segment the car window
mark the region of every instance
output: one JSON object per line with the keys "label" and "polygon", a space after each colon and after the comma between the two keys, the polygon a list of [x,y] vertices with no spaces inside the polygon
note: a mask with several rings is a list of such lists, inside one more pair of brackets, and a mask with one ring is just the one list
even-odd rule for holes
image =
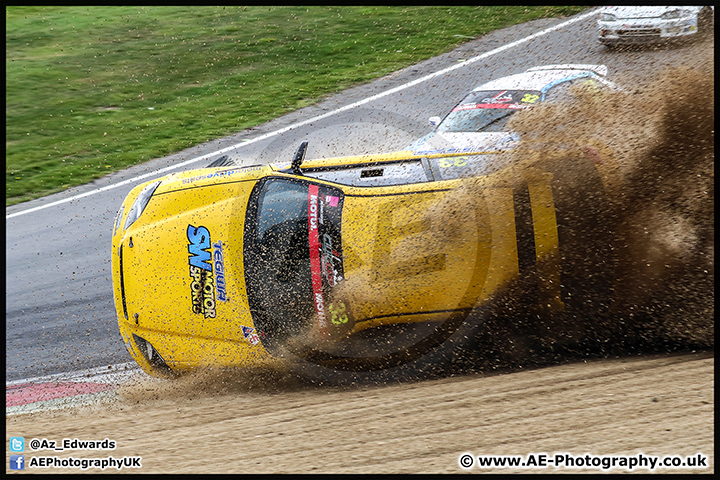
{"label": "car window", "polygon": [[505,131],[505,126],[511,115],[517,111],[539,103],[541,99],[541,92],[528,90],[491,90],[489,91],[475,91],[466,96],[443,120],[438,127],[438,132],[500,132]]}
{"label": "car window", "polygon": [[256,238],[260,243],[264,243],[269,235],[281,225],[307,217],[307,185],[291,182],[273,181],[265,184],[258,206],[258,216]]}
{"label": "car window", "polygon": [[343,197],[342,191],[334,187],[287,179],[270,177],[256,186],[250,198],[246,218],[243,253],[247,296],[255,327],[265,336],[264,343],[272,345],[280,343],[290,336],[301,333],[318,314],[317,306],[344,275],[340,232]]}

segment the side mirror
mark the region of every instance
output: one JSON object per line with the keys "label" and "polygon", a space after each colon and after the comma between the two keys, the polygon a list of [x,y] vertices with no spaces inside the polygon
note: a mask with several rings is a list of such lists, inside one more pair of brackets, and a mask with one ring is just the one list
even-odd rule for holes
{"label": "side mirror", "polygon": [[434,116],[429,118],[429,125],[433,127],[435,127],[440,123],[441,119],[439,116]]}
{"label": "side mirror", "polygon": [[308,141],[303,141],[300,146],[296,152],[294,157],[291,163],[291,169],[294,173],[298,175],[302,175],[302,170],[301,172],[300,166],[303,162],[308,144]]}

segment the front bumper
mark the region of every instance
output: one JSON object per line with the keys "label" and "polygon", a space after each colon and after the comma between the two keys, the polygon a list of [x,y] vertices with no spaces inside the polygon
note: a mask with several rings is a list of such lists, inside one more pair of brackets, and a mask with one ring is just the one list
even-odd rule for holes
{"label": "front bumper", "polygon": [[622,22],[598,22],[598,41],[604,45],[627,44],[645,44],[687,40],[693,37],[698,31],[696,18],[692,20],[683,19],[670,21],[646,23]]}

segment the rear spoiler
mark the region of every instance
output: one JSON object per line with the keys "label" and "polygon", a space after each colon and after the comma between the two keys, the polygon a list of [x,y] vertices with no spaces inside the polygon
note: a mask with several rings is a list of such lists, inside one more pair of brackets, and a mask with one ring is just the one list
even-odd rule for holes
{"label": "rear spoiler", "polygon": [[526,70],[528,72],[550,70],[567,69],[574,70],[588,70],[593,72],[600,76],[604,77],[607,75],[608,69],[606,65],[580,64],[558,64],[554,65],[547,65],[534,67]]}

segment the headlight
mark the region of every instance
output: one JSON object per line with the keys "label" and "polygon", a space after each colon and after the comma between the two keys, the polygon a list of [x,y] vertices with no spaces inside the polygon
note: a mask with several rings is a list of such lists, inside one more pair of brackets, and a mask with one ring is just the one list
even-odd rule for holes
{"label": "headlight", "polygon": [[616,21],[616,19],[615,15],[608,13],[600,13],[599,20],[609,22]]}
{"label": "headlight", "polygon": [[142,190],[133,204],[128,214],[123,230],[125,230],[131,226],[140,216],[144,210],[153,194],[162,181],[157,181],[148,185]]}
{"label": "headlight", "polygon": [[673,19],[680,18],[686,15],[686,11],[681,9],[674,9],[676,10],[669,11],[663,14],[662,17],[664,19]]}
{"label": "headlight", "polygon": [[172,369],[167,364],[157,350],[146,340],[133,333],[132,337],[140,352],[153,369],[159,376],[169,378],[177,376]]}

